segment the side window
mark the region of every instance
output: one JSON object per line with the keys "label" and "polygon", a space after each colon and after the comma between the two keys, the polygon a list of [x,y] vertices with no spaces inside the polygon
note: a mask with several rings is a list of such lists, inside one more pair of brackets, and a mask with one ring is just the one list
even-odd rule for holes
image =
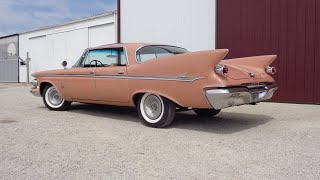
{"label": "side window", "polygon": [[153,59],[166,56],[173,56],[179,54],[187,53],[188,51],[185,49],[177,47],[169,46],[158,46],[152,45],[154,46],[146,46],[138,50],[136,54],[136,58],[138,62],[144,62]]}
{"label": "side window", "polygon": [[139,62],[143,62],[148,60],[160,57],[174,55],[165,49],[159,47],[153,46],[148,46],[141,49],[137,52],[137,59]]}
{"label": "side window", "polygon": [[72,67],[81,67],[82,66],[82,62],[86,56],[87,52],[85,51],[81,56],[79,59]]}
{"label": "side window", "polygon": [[84,61],[83,62],[83,67],[102,67],[117,66],[121,66],[126,65],[126,58],[124,53],[123,48],[114,48],[110,49],[102,49],[90,50],[87,55]]}

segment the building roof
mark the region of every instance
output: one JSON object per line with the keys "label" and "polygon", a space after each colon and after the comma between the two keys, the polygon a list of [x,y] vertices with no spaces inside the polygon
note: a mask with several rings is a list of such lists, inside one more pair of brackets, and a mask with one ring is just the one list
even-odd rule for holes
{"label": "building roof", "polygon": [[13,36],[17,36],[19,34],[11,34],[9,35],[1,36],[0,39],[3,39],[8,38]]}
{"label": "building roof", "polygon": [[52,28],[59,27],[72,24],[81,22],[102,17],[109,16],[118,12],[116,11],[112,11],[110,12],[103,13],[95,15],[94,15],[87,17],[74,20],[73,20],[69,22],[59,24],[51,25],[47,26],[32,30],[20,32],[18,33],[9,34],[4,36],[0,36],[0,39],[4,38],[21,34],[24,34],[32,32],[44,30]]}

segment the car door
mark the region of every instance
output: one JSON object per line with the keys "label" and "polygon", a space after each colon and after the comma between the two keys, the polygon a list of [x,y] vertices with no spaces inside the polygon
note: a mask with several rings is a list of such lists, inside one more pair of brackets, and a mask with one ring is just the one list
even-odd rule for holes
{"label": "car door", "polygon": [[111,102],[118,102],[123,103],[129,101],[129,92],[127,73],[127,62],[124,51],[124,48],[120,47],[118,48],[112,48],[96,50],[101,54],[97,63],[97,67],[95,73],[95,80],[97,100],[100,101],[113,103]]}
{"label": "car door", "polygon": [[77,66],[72,68],[68,69],[65,70],[65,76],[61,81],[61,85],[65,92],[67,96],[74,100],[84,101],[87,100],[92,101],[97,99],[95,93],[95,72],[96,68],[94,65],[90,65],[91,60],[90,59],[90,52],[87,52],[81,57],[80,62]]}

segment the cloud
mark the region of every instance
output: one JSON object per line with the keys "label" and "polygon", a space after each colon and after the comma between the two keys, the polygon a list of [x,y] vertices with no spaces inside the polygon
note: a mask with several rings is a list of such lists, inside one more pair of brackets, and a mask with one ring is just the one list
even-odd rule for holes
{"label": "cloud", "polygon": [[72,20],[107,12],[112,11],[116,9],[116,0],[76,0],[78,1],[70,0],[31,0],[0,0],[0,36],[26,31],[45,26],[61,23],[67,22]]}

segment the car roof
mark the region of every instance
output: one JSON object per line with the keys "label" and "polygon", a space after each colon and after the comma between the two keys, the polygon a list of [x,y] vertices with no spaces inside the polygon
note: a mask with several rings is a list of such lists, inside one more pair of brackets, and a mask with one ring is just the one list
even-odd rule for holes
{"label": "car roof", "polygon": [[173,46],[171,45],[162,44],[156,43],[115,43],[113,44],[109,44],[98,46],[99,47],[88,48],[88,50],[101,49],[112,48],[127,47],[131,47],[129,46],[135,47],[139,47],[153,45],[158,45]]}
{"label": "car roof", "polygon": [[122,47],[129,46],[141,46],[150,45],[152,44],[142,43],[113,43],[115,44],[110,44],[102,45],[97,47],[89,48],[89,50],[95,49],[99,49],[112,48]]}

